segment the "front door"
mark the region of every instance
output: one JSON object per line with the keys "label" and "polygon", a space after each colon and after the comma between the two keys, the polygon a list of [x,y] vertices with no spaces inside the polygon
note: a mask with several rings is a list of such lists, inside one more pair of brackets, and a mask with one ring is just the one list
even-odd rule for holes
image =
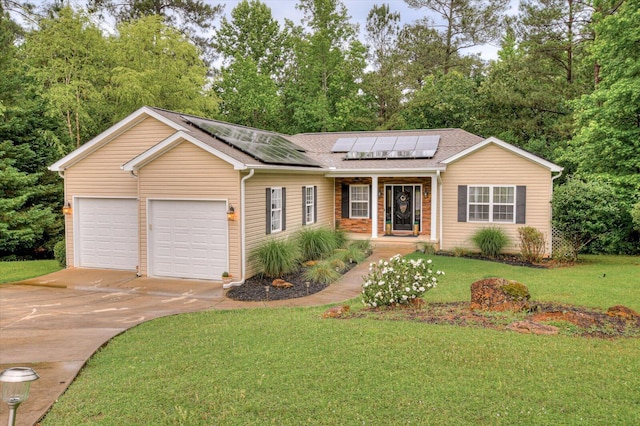
{"label": "front door", "polygon": [[393,217],[392,221],[393,225],[393,230],[398,231],[411,231],[413,228],[413,198],[414,186],[402,186],[398,185],[393,187],[392,195],[393,203]]}

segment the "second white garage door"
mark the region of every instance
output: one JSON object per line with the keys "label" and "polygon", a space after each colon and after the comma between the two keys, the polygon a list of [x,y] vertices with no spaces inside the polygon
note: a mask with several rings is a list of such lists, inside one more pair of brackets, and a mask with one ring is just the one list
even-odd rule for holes
{"label": "second white garage door", "polygon": [[226,202],[220,201],[152,200],[149,205],[149,265],[150,275],[183,278],[206,279],[220,279],[222,274],[228,267]]}

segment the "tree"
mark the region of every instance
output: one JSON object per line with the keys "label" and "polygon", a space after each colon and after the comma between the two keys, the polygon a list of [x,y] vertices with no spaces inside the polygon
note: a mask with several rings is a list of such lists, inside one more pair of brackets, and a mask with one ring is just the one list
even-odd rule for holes
{"label": "tree", "polygon": [[75,13],[70,7],[59,9],[57,16],[50,18],[44,18],[39,21],[39,29],[30,32],[27,36],[23,51],[25,63],[29,65],[30,73],[42,88],[41,95],[47,106],[47,114],[64,121],[68,136],[74,147],[78,147],[90,137],[104,130],[104,124],[110,113],[101,108],[105,103],[103,96],[108,77],[109,61],[106,55],[106,44],[99,29],[91,23],[87,16],[81,13]]}
{"label": "tree", "polygon": [[447,74],[431,75],[426,77],[423,86],[419,91],[415,92],[401,113],[404,123],[404,128],[462,128],[473,131],[477,105],[477,84],[475,80],[468,78],[457,72],[451,72]]}
{"label": "tree", "polygon": [[391,13],[388,4],[379,6],[375,4],[368,14],[366,28],[366,38],[369,51],[369,62],[373,70],[365,74],[364,85],[365,91],[371,95],[375,100],[379,125],[384,125],[399,108],[402,95],[402,88],[400,82],[399,58],[397,46],[400,29],[400,13]]}
{"label": "tree", "polygon": [[115,18],[116,23],[120,23],[132,21],[149,16],[159,16],[169,26],[175,27],[192,39],[207,54],[208,43],[204,34],[211,29],[215,20],[222,12],[223,8],[220,4],[213,5],[201,0],[88,0],[88,9],[90,13],[104,13]]}
{"label": "tree", "polygon": [[55,243],[60,237],[62,230],[61,215],[57,213],[62,197],[62,185],[45,169],[60,153],[56,149],[55,122],[44,113],[44,106],[34,81],[26,75],[25,64],[17,59],[17,50],[15,44],[15,23],[10,21],[7,15],[0,13],[0,258],[39,257],[50,253]]}
{"label": "tree", "polygon": [[267,75],[260,74],[256,63],[250,58],[238,57],[232,64],[222,70],[221,79],[216,85],[221,100],[220,111],[226,121],[264,129],[277,130],[279,114],[281,110],[281,100],[278,94],[278,88],[274,81]]}
{"label": "tree", "polygon": [[355,130],[372,126],[365,98],[361,94],[361,81],[365,66],[365,48],[356,38],[356,29],[349,21],[345,6],[338,0],[302,0],[297,7],[304,12],[303,22],[307,28],[295,28],[289,23],[290,38],[293,54],[293,60],[288,62],[283,84],[284,104],[286,108],[284,116],[289,120],[288,130],[292,132],[346,130]]}
{"label": "tree", "polygon": [[598,36],[591,49],[593,61],[600,64],[600,82],[592,93],[584,96],[575,103],[576,109],[575,115],[577,132],[570,144],[571,150],[567,153],[566,160],[575,164],[580,172],[587,174],[608,174],[620,177],[627,176],[629,180],[635,182],[636,190],[640,190],[640,124],[640,23],[640,0],[626,0],[615,14],[604,17],[595,27]]}
{"label": "tree", "polygon": [[439,15],[441,21],[435,21],[435,28],[442,28],[439,32],[445,47],[444,53],[443,72],[448,73],[451,68],[457,65],[454,60],[456,55],[460,54],[461,50],[481,45],[489,41],[495,40],[499,37],[502,18],[503,13],[509,4],[509,0],[404,0],[409,6],[416,9],[425,8]]}
{"label": "tree", "polygon": [[259,0],[243,0],[231,12],[231,22],[223,16],[220,27],[216,34],[213,45],[223,57],[226,65],[230,64],[238,57],[250,59],[255,63],[260,74],[274,77],[279,76],[281,69],[285,35],[277,21],[272,16],[271,9]]}
{"label": "tree", "polygon": [[111,38],[108,44],[111,60],[114,66],[111,72],[110,87],[106,94],[114,105],[115,110],[112,119],[113,124],[142,106],[149,105],[204,116],[215,116],[218,108],[218,98],[212,91],[207,89],[207,80],[208,67],[200,57],[197,47],[177,30],[164,24],[159,16],[148,16],[135,21],[123,23],[118,26],[118,35]]}

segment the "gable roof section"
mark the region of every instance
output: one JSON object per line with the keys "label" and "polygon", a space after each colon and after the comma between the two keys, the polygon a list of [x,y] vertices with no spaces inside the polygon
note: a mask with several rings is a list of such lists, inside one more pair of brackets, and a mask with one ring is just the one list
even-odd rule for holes
{"label": "gable roof section", "polygon": [[503,141],[494,137],[490,137],[478,143],[443,160],[441,162],[446,165],[454,162],[474,153],[488,145],[492,144],[500,147],[537,164],[548,169],[552,172],[559,172],[563,171],[563,167],[557,165],[520,148]]}
{"label": "gable roof section", "polygon": [[142,153],[120,167],[126,171],[134,171],[143,167],[184,141],[190,142],[198,147],[232,165],[236,171],[246,169],[245,164],[216,149],[183,131],[179,131]]}
{"label": "gable roof section", "polygon": [[149,117],[151,117],[173,128],[177,131],[186,130],[186,128],[178,123],[168,119],[157,112],[155,109],[146,106],[139,109],[111,127],[59,160],[48,168],[52,171],[62,171],[86,157],[115,138]]}

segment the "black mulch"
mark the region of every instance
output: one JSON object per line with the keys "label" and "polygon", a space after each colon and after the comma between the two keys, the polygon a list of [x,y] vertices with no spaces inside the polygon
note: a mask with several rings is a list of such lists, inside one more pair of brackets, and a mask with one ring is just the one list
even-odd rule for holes
{"label": "black mulch", "polygon": [[[282,300],[303,297],[321,291],[329,285],[311,281],[304,279],[304,269],[295,273],[284,275],[282,279],[294,285],[288,288],[277,288],[272,286],[273,278],[264,277],[260,275],[247,279],[243,285],[231,289],[227,292],[226,297],[239,301],[253,301]],[[265,291],[268,287],[269,291]]]}

